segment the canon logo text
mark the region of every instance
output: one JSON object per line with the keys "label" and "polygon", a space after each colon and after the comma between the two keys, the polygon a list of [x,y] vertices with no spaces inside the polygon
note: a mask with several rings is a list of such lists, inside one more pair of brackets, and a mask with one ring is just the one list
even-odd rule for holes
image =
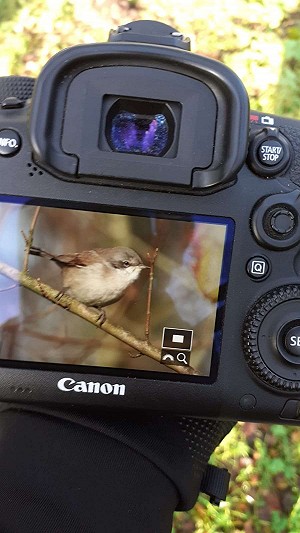
{"label": "canon logo text", "polygon": [[68,392],[73,391],[79,393],[86,393],[99,394],[110,395],[108,394],[124,396],[126,388],[124,384],[115,384],[94,382],[90,381],[91,382],[79,381],[77,382],[71,378],[63,378],[58,381],[57,386],[60,390],[64,392]]}

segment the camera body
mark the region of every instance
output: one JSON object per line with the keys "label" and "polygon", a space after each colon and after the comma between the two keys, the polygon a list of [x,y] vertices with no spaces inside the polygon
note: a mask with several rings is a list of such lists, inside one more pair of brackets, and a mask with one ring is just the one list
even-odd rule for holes
{"label": "camera body", "polygon": [[[58,53],[44,68],[35,85],[32,100],[22,101],[15,92],[2,99],[0,111],[0,190],[3,228],[0,244],[0,340],[0,397],[1,401],[97,407],[104,409],[132,409],[228,420],[246,420],[298,424],[300,417],[300,232],[299,121],[250,111],[246,91],[237,76],[221,63],[188,52],[188,42],[167,25],[149,22],[135,22],[112,33],[109,43],[78,46]],[[77,335],[82,320],[65,310],[54,320],[59,304],[45,302],[54,310],[43,324],[43,282],[55,279],[53,262],[35,257],[32,276],[41,284],[34,301],[27,297],[29,289],[12,284],[2,264],[20,267],[24,244],[20,236],[28,228],[36,206],[42,206],[38,220],[32,231],[33,243],[48,251],[48,238],[54,255],[115,246],[131,247],[150,265],[119,301],[106,309],[110,320],[114,306],[118,309],[117,321],[128,332],[131,327],[135,343],[114,338],[112,347],[106,339],[110,335],[95,325]],[[60,355],[82,343],[84,353],[91,352],[91,338],[98,343],[95,356],[85,358]],[[141,311],[144,306],[149,333],[143,338]],[[160,353],[161,359],[148,364],[148,355]],[[146,272],[151,271],[153,287],[148,284]],[[68,331],[58,329],[66,318]],[[70,249],[74,242],[80,243],[76,249]]]}

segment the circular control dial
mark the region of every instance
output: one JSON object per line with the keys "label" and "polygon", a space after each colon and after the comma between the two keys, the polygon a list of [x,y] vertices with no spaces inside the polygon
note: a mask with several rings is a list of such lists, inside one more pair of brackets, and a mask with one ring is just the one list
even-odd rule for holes
{"label": "circular control dial", "polygon": [[271,217],[271,227],[276,233],[281,235],[285,235],[289,233],[294,229],[295,225],[295,217],[293,213],[289,210],[285,208],[280,208],[275,210]]}
{"label": "circular control dial", "polygon": [[298,219],[298,215],[290,206],[286,205],[275,205],[267,209],[263,217],[263,228],[267,235],[272,238],[276,240],[285,240],[289,238],[292,234],[296,228]]}
{"label": "circular control dial", "polygon": [[251,226],[252,232],[257,241],[263,246],[270,249],[280,250],[292,248],[300,242],[300,225],[299,221],[300,199],[300,195],[299,190],[295,190],[288,193],[284,193],[274,194],[266,197],[261,200],[255,205],[251,215]]}
{"label": "circular control dial", "polygon": [[252,308],[245,319],[243,331],[243,347],[246,360],[249,366],[259,379],[271,386],[286,391],[300,391],[300,285],[287,285],[273,289],[261,297]]}

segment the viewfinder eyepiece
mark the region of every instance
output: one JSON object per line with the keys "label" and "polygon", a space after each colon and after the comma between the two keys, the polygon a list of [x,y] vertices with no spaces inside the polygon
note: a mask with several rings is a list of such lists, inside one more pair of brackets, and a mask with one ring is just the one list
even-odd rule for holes
{"label": "viewfinder eyepiece", "polygon": [[108,144],[114,152],[119,152],[162,157],[167,151],[171,145],[174,139],[174,120],[168,106],[164,103],[133,99],[119,99],[112,106],[107,116],[106,125],[106,136]]}

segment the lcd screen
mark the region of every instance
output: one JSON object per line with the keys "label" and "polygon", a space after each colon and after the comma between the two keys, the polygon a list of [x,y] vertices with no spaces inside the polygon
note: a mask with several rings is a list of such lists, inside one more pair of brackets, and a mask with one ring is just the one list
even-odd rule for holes
{"label": "lcd screen", "polygon": [[[67,365],[69,370],[80,365],[88,371],[112,372],[116,369],[123,373],[154,377],[158,371],[162,379],[185,379],[186,375],[208,379],[216,375],[221,346],[223,320],[234,229],[232,219],[197,215],[168,215],[161,213],[118,214],[62,207],[37,206],[27,199],[18,204],[11,200],[0,204],[0,364],[19,364],[48,369],[50,365]],[[99,315],[99,322],[93,324],[80,314],[61,307],[58,301],[66,294],[85,304],[96,317],[95,308]],[[27,272],[37,285],[37,292],[10,278],[4,271],[7,266]],[[49,301],[44,284],[57,296],[57,302]],[[101,320],[105,320],[101,329]]]}

